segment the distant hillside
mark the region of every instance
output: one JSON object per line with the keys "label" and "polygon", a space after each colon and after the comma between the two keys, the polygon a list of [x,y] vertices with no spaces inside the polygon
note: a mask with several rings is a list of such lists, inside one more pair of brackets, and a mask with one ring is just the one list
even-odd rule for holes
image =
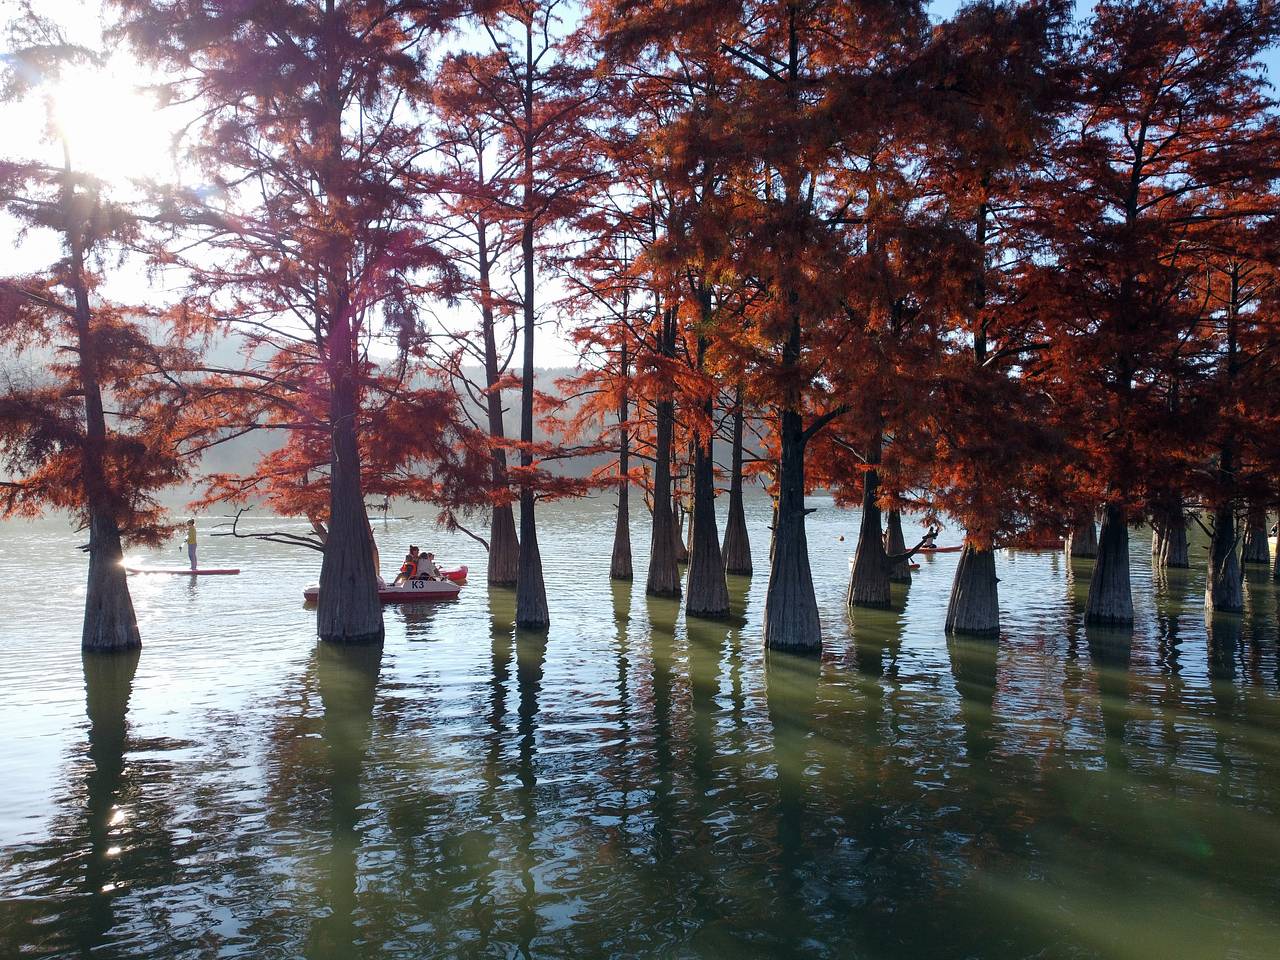
{"label": "distant hillside", "polygon": [[[280,433],[261,431],[212,448],[205,456],[200,469],[206,473],[228,472],[247,473],[264,453],[283,443],[285,439]],[[547,466],[558,474],[568,476],[584,476],[600,465],[608,462],[608,457],[584,458],[557,461]],[[508,437],[518,437],[520,424],[519,395],[517,391],[506,391],[504,395],[504,427]],[[535,386],[541,393],[556,394],[556,380],[572,375],[576,372],[573,368],[562,367],[535,370]],[[478,423],[485,424],[487,415],[483,406],[472,404],[468,396],[467,401]],[[548,437],[535,421],[535,440],[544,440]],[[468,371],[479,382],[483,382],[483,371],[477,369]],[[580,404],[574,403],[569,405],[570,415]]]}

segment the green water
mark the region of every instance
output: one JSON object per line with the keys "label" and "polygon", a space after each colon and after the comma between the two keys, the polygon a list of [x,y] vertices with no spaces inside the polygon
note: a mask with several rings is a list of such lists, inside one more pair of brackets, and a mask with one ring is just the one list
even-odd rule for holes
{"label": "green water", "polygon": [[[316,575],[312,559],[275,546],[203,539],[204,557],[243,565],[244,575],[215,582],[134,581],[145,646],[140,656],[80,658],[74,591],[53,588],[79,540],[57,523],[0,526],[0,725],[0,957],[1036,957],[1274,957],[1280,954],[1280,697],[1276,590],[1263,569],[1250,570],[1246,615],[1205,626],[1199,573],[1152,581],[1140,535],[1132,546],[1138,622],[1132,634],[1086,630],[1079,624],[1090,566],[1048,553],[1000,554],[1003,631],[999,641],[947,641],[941,630],[954,555],[925,561],[893,611],[845,611],[841,597],[858,516],[815,499],[810,539],[827,643],[820,660],[765,653],[759,636],[765,577],[730,579],[736,618],[727,624],[685,619],[678,606],[605,579],[613,519],[606,501],[547,508],[541,518],[553,628],[542,636],[512,630],[513,594],[472,581],[456,604],[387,610],[387,640],[381,648],[339,649],[316,644],[299,590]],[[472,546],[410,520],[380,533],[388,557],[408,538],[483,568]],[[756,567],[765,568],[767,504],[751,504]],[[648,537],[637,517],[633,540],[640,555]]]}

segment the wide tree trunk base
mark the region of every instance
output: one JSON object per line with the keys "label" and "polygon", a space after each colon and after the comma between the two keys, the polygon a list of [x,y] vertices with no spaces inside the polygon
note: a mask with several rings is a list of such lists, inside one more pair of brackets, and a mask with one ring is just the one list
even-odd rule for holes
{"label": "wide tree trunk base", "polygon": [[659,510],[655,509],[652,529],[650,559],[646,583],[646,594],[650,596],[671,598],[682,596],[680,574],[676,558],[675,547],[677,536],[674,530],[674,518],[668,510],[662,517]]}
{"label": "wide tree trunk base", "polygon": [[1152,562],[1155,569],[1190,569],[1190,560],[1186,521],[1180,509],[1162,517],[1157,517],[1152,526]]}
{"label": "wide tree trunk base", "polygon": [[487,575],[487,584],[495,586],[514,586],[518,576],[519,548],[513,509],[510,504],[493,508],[491,519]]}
{"label": "wide tree trunk base", "polygon": [[82,635],[82,650],[89,652],[108,652],[132,650],[141,647],[141,638],[124,571],[118,562],[104,559],[96,563],[91,559]]}
{"label": "wide tree trunk base", "polygon": [[998,592],[994,550],[980,550],[971,543],[966,543],[959,560],[954,579],[946,619],[945,629],[949,633],[989,636],[998,635],[1000,630]]}
{"label": "wide tree trunk base", "polygon": [[1209,554],[1209,566],[1205,596],[1205,609],[1207,614],[1231,614],[1242,613],[1244,605],[1243,586],[1243,571],[1237,552],[1234,512],[1230,504],[1215,509],[1213,534],[1211,540]]}
{"label": "wide tree trunk base", "polygon": [[1271,560],[1268,539],[1267,515],[1265,510],[1254,508],[1249,511],[1241,558],[1242,562],[1246,564],[1269,565]]}
{"label": "wide tree trunk base", "polygon": [[730,574],[751,576],[753,572],[753,565],[743,503],[740,495],[735,498],[731,495],[723,547],[723,556],[726,572]]}
{"label": "wide tree trunk base", "polygon": [[1098,541],[1094,521],[1090,518],[1076,524],[1072,529],[1068,537],[1067,548],[1070,557],[1078,559],[1089,559],[1096,558],[1098,550]]}
{"label": "wide tree trunk base", "polygon": [[110,652],[137,649],[142,645],[128,584],[127,574],[123,567],[123,554],[118,526],[113,516],[104,510],[90,512],[90,556],[82,634],[82,650],[90,652]]}
{"label": "wide tree trunk base", "polygon": [[804,503],[804,457],[805,445],[800,414],[792,410],[783,410],[780,414],[779,500],[774,533],[774,547],[764,611],[764,639],[768,649],[814,654],[822,652],[821,627],[808,555]]}
{"label": "wide tree trunk base", "polygon": [[628,492],[625,487],[620,490],[615,526],[615,530],[610,567],[610,576],[611,580],[631,581],[634,575],[630,537]]}
{"label": "wide tree trunk base", "polygon": [[691,552],[686,595],[686,615],[708,619],[724,619],[729,616],[730,608],[724,561],[720,546],[715,513],[714,464],[711,443],[704,446],[700,443],[695,444],[694,471],[694,499],[692,517]]}
{"label": "wide tree trunk base", "polygon": [[[900,511],[892,510],[888,513],[887,526],[887,552],[891,555],[901,555],[906,553],[906,546],[902,528]],[[909,560],[903,559],[891,564],[889,578],[892,583],[903,584],[908,584],[912,582],[911,566]]]}
{"label": "wide tree trunk base", "polygon": [[1099,541],[1098,556],[1090,583],[1084,622],[1101,626],[1130,626],[1134,619],[1129,571],[1128,532],[1124,510],[1116,505],[1108,505],[1105,510]]}

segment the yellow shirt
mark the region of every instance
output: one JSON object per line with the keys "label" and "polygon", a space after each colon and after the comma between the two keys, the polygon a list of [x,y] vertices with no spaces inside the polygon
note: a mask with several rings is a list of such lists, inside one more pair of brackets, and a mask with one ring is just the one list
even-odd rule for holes
{"label": "yellow shirt", "polygon": [[197,542],[196,528],[192,525],[187,527],[187,543],[194,546]]}

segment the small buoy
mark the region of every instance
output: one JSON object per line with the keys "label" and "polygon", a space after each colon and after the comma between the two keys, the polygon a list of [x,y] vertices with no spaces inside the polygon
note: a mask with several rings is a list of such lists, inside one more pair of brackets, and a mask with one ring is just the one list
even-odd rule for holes
{"label": "small buoy", "polygon": [[844,535],[839,535],[837,539],[839,540],[837,541],[843,542],[845,539]]}

